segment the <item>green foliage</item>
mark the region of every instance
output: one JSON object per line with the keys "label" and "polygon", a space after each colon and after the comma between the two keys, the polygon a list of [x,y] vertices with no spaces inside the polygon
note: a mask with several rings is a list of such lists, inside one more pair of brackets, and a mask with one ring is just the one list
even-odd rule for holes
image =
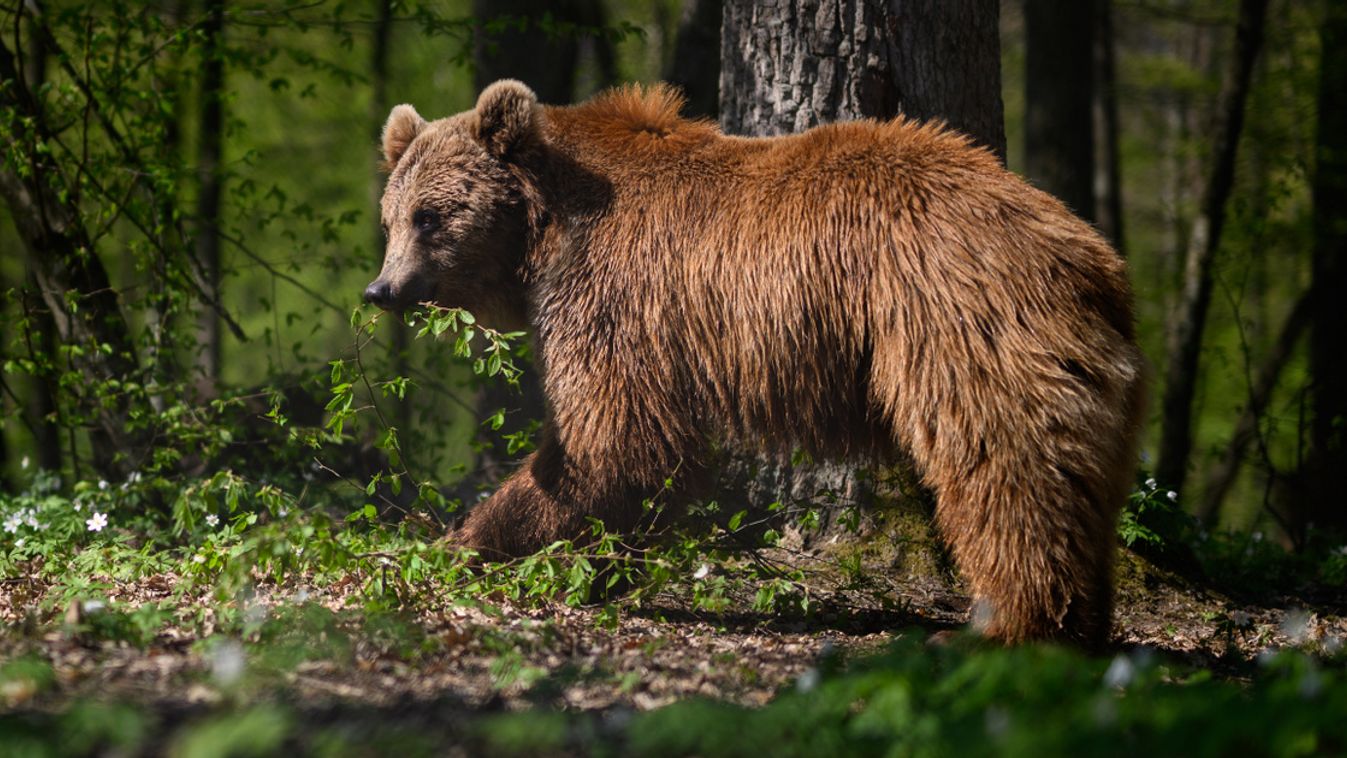
{"label": "green foliage", "polygon": [[1181,539],[1189,533],[1190,520],[1178,504],[1178,494],[1171,490],[1162,490],[1155,478],[1146,478],[1131,494],[1120,516],[1118,533],[1126,547],[1145,546],[1164,549],[1167,540]]}
{"label": "green foliage", "polygon": [[[745,607],[767,618],[798,617],[818,610],[792,545],[824,528],[860,531],[860,510],[828,496],[751,511],[738,503],[694,502],[689,519],[675,521],[667,491],[645,503],[646,518],[633,534],[615,534],[595,520],[589,533],[512,562],[480,562],[439,540],[461,506],[456,482],[471,466],[471,434],[500,433],[509,456],[531,451],[538,420],[511,423],[503,407],[479,417],[471,397],[488,381],[517,386],[529,354],[521,334],[491,330],[463,309],[425,307],[401,320],[349,307],[378,264],[369,198],[378,112],[369,84],[373,4],[230,3],[226,34],[212,54],[198,15],[120,2],[12,4],[0,10],[9,48],[48,34],[48,72],[23,101],[18,79],[0,80],[0,166],[47,199],[76,247],[0,259],[0,363],[6,400],[0,418],[6,457],[0,496],[0,578],[38,587],[12,639],[20,653],[0,664],[0,703],[40,706],[0,717],[0,746],[13,755],[172,752],[184,755],[271,754],[298,746],[315,753],[433,751],[395,727],[354,736],[339,725],[313,728],[291,709],[257,701],[304,665],[353,663],[359,650],[407,665],[436,659],[448,644],[417,621],[425,609],[459,605],[491,616],[505,603],[532,610],[599,605],[595,623],[615,628],[625,615],[674,600],[709,620]],[[848,664],[829,658],[759,711],[697,700],[639,716],[618,730],[552,711],[504,716],[477,736],[491,753],[585,748],[651,754],[1228,752],[1249,747],[1276,754],[1347,751],[1333,714],[1347,711],[1340,668],[1291,653],[1267,658],[1246,687],[1135,654],[1098,662],[1049,648],[985,651],[926,647],[909,634],[885,655]],[[1234,202],[1220,292],[1226,306],[1214,319],[1203,445],[1219,451],[1230,436],[1224,406],[1244,398],[1251,355],[1264,347],[1296,277],[1268,281],[1264,258],[1280,248],[1295,269],[1307,240],[1305,134],[1313,82],[1303,9],[1296,8],[1250,106],[1257,172]],[[50,633],[75,646],[144,649],[166,642],[167,630],[194,635],[222,702],[167,724],[129,704],[83,700],[53,705],[59,686],[50,662],[22,651],[26,640]],[[1197,531],[1171,494],[1148,481],[1133,494],[1118,529],[1128,547],[1193,546],[1209,574],[1254,587],[1347,583],[1347,547],[1314,533],[1304,553],[1290,557],[1259,530],[1233,536]],[[473,22],[463,4],[399,3],[388,101],[428,102],[445,114],[468,105]],[[224,206],[218,218],[200,218],[203,68],[210,54],[226,63]],[[1145,98],[1208,98],[1215,88],[1211,73],[1168,51],[1124,58],[1123,86]],[[614,40],[628,74],[646,77],[660,63],[643,30],[677,17],[666,2],[633,9],[643,22],[587,26],[534,19],[548,33]],[[1154,353],[1174,272],[1155,224],[1133,231],[1143,334]],[[1138,108],[1123,148],[1129,185],[1152,186],[1165,171],[1151,147],[1163,136],[1180,158],[1202,146],[1147,122],[1157,114]],[[1291,419],[1305,370],[1298,364],[1261,429],[1263,469],[1294,468],[1301,429]],[[501,628],[481,642],[495,654],[490,676],[498,689],[544,688],[546,672],[529,664],[518,632]],[[218,378],[200,375],[198,323],[212,313],[224,322],[224,364]],[[883,608],[893,601],[864,576],[859,555],[842,555],[829,567]],[[30,279],[43,263],[104,273],[107,283]],[[221,280],[212,283],[195,249],[211,229],[221,234]],[[119,596],[125,583],[171,576],[171,588],[155,600]],[[1187,199],[1137,198],[1135,216],[1181,215]],[[0,245],[18,251],[17,223],[30,220],[10,206],[0,217]],[[354,587],[348,607],[332,609],[307,593]],[[54,469],[40,468],[44,435],[56,446]]]}
{"label": "green foliage", "polygon": [[1112,661],[1087,659],[1063,650],[1045,647],[969,651],[957,646],[932,647],[915,631],[898,640],[886,654],[841,666],[826,660],[765,708],[751,709],[703,701],[682,702],[636,718],[628,732],[628,750],[641,755],[742,755],[749,752],[776,755],[1121,755],[1154,754],[1222,755],[1236,752],[1286,756],[1334,753],[1347,748],[1347,729],[1338,715],[1347,707],[1347,683],[1340,669],[1330,669],[1298,653],[1283,653],[1263,659],[1249,687],[1213,679],[1208,672],[1160,662],[1144,650],[1117,655]]}

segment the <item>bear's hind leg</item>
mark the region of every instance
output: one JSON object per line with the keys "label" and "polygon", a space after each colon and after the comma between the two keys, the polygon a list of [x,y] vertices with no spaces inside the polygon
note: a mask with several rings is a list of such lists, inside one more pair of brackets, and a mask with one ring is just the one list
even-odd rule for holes
{"label": "bear's hind leg", "polygon": [[1106,499],[1109,493],[1091,487],[1083,477],[1063,467],[1029,459],[1015,460],[992,455],[961,476],[936,482],[938,524],[951,546],[956,562],[971,586],[975,599],[974,622],[988,637],[1008,643],[1036,640],[1057,640],[1096,649],[1106,643],[1111,627],[1115,508]]}

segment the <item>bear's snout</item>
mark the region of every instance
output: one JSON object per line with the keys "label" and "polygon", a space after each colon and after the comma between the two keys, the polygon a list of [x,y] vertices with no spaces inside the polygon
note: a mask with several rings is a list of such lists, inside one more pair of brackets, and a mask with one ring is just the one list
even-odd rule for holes
{"label": "bear's snout", "polygon": [[368,285],[364,292],[364,301],[385,310],[389,310],[394,305],[395,301],[391,285],[387,280],[377,279]]}

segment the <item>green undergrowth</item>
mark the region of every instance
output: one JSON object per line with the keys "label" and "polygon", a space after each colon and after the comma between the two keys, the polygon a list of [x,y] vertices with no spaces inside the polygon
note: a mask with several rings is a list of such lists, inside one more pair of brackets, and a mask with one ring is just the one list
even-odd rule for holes
{"label": "green undergrowth", "polygon": [[[26,468],[15,492],[0,495],[0,578],[18,619],[0,638],[0,744],[12,755],[78,755],[121,751],[201,755],[263,755],[293,749],[312,754],[436,753],[448,742],[467,742],[490,752],[739,755],[1070,753],[1170,752],[1217,755],[1252,746],[1255,753],[1290,755],[1347,751],[1339,716],[1347,710],[1341,664],[1290,651],[1262,658],[1244,682],[1138,654],[1096,660],[1044,646],[1003,650],[923,645],[923,632],[906,633],[883,655],[851,661],[828,657],[764,708],[748,709],[713,701],[685,701],[646,714],[534,712],[489,718],[454,703],[381,711],[385,706],[316,711],[285,704],[295,672],[309,665],[348,673],[373,660],[415,668],[463,642],[432,628],[450,609],[469,609],[483,620],[471,632],[490,658],[494,686],[526,690],[547,686],[548,672],[532,667],[519,650],[550,630],[546,620],[521,627],[491,623],[510,609],[594,608],[590,623],[615,630],[633,612],[673,605],[713,620],[732,613],[767,620],[808,619],[826,599],[808,568],[826,563],[827,591],[874,609],[901,606],[875,572],[951,573],[920,508],[878,510],[866,519],[872,535],[851,547],[804,554],[785,536],[840,524],[852,534],[864,530],[858,507],[829,498],[750,509],[731,502],[696,502],[688,518],[674,519],[663,492],[643,503],[645,525],[637,535],[613,535],[595,520],[589,533],[512,562],[485,563],[441,540],[460,507],[428,468],[408,460],[386,404],[416,390],[404,377],[378,378],[368,371],[356,354],[328,365],[326,411],[315,425],[302,425],[279,393],[267,397],[274,455],[253,465],[228,465],[196,476],[153,462],[120,482],[76,480]],[[1119,541],[1135,548],[1182,540],[1213,573],[1330,587],[1347,579],[1347,551],[1324,537],[1312,555],[1290,556],[1263,540],[1204,534],[1183,514],[1176,495],[1143,478],[1121,519]],[[188,645],[203,665],[185,680],[210,694],[196,705],[101,700],[65,683],[71,675],[45,650],[53,639],[101,654]],[[408,319],[423,337],[450,340],[449,351],[479,377],[518,381],[516,336],[483,329],[464,311],[433,309]],[[357,475],[336,465],[341,454],[375,449],[384,465]],[[527,452],[532,443],[527,429],[507,439],[510,453]],[[356,335],[371,335],[375,321],[355,315]],[[500,412],[483,425],[500,427]]]}
{"label": "green undergrowth", "polygon": [[773,755],[1135,755],[1158,754],[1205,755],[1292,755],[1335,754],[1347,750],[1347,684],[1340,664],[1327,664],[1291,651],[1262,658],[1248,683],[1218,680],[1209,671],[1161,662],[1145,650],[1094,660],[1061,649],[1037,646],[993,650],[927,646],[919,632],[900,638],[885,654],[833,668],[825,662],[766,707],[754,710],[701,700],[681,703],[641,716],[629,729],[630,749],[644,755],[739,755],[758,751]]}
{"label": "green undergrowth", "polygon": [[[1210,671],[1168,661],[1142,648],[1097,660],[1047,645],[990,650],[966,638],[935,647],[919,629],[902,635],[882,654],[851,660],[828,654],[765,707],[747,708],[710,700],[688,700],[641,714],[615,707],[595,714],[544,709],[497,715],[472,713],[450,702],[385,707],[301,708],[293,703],[240,701],[174,712],[88,699],[56,711],[28,711],[0,717],[0,736],[8,755],[47,756],[154,750],[189,756],[266,755],[288,750],[317,755],[385,754],[434,755],[450,744],[501,755],[569,754],[674,756],[959,755],[1334,755],[1347,750],[1347,683],[1341,660],[1318,660],[1294,651],[1264,654],[1243,681],[1215,678]],[[23,659],[0,668],[0,686],[10,690],[19,681],[49,681],[52,673],[39,662]]]}

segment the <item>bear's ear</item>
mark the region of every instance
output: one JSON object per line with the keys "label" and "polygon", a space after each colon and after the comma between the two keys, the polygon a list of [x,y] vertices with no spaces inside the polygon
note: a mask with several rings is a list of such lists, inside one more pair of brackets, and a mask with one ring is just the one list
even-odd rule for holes
{"label": "bear's ear", "polygon": [[490,153],[499,158],[504,158],[521,146],[536,139],[538,135],[539,106],[535,92],[519,81],[507,79],[496,82],[484,89],[477,102],[477,138]]}
{"label": "bear's ear", "polygon": [[407,148],[419,133],[423,130],[427,123],[411,105],[403,104],[393,107],[382,133],[382,146],[386,170],[390,171],[395,167]]}

